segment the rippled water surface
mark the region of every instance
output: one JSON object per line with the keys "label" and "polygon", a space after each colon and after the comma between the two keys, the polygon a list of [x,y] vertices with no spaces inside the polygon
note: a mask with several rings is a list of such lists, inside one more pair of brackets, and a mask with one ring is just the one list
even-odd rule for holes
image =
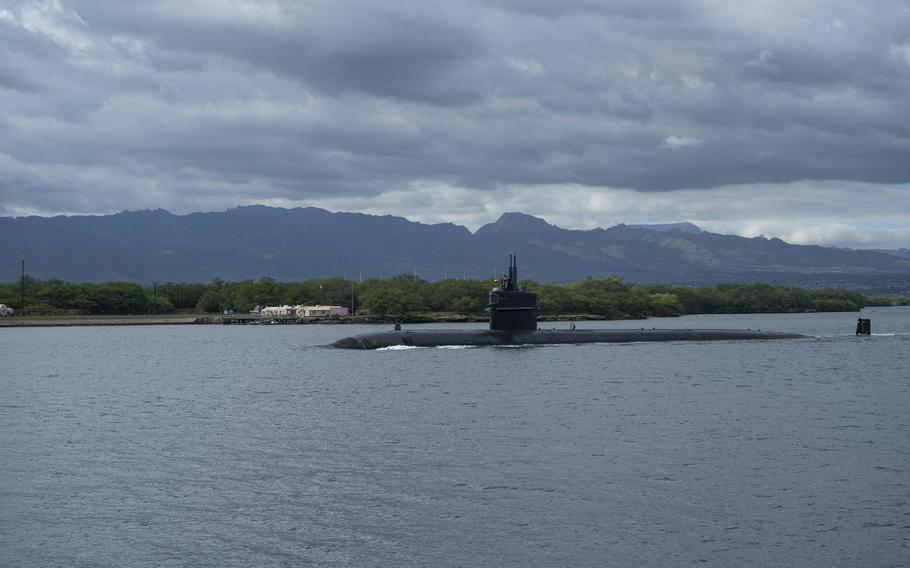
{"label": "rippled water surface", "polygon": [[856,314],[705,316],[642,322],[584,323],[589,327],[697,327],[771,329],[815,335],[807,340],[403,350],[360,352],[323,347],[337,338],[375,328],[356,326],[202,326],[0,329],[0,566],[670,566],[908,566],[910,558],[910,308],[866,310],[877,336],[853,337]]}

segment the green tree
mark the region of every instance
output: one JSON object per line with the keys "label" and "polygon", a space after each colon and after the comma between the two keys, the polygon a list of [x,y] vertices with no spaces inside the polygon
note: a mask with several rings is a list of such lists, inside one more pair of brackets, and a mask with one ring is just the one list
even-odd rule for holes
{"label": "green tree", "polygon": [[137,284],[126,282],[109,282],[95,285],[87,287],[87,299],[90,312],[94,314],[107,315],[122,315],[126,314],[135,315],[145,314],[149,311],[150,305],[143,288]]}
{"label": "green tree", "polygon": [[683,306],[679,299],[676,295],[667,293],[657,293],[649,295],[649,311],[651,315],[662,317],[672,317],[682,315],[684,312]]}
{"label": "green tree", "polygon": [[857,304],[848,300],[832,298],[830,299],[818,299],[814,301],[814,310],[821,312],[855,312],[861,309],[860,305]]}
{"label": "green tree", "polygon": [[224,307],[227,303],[228,296],[227,291],[227,287],[222,279],[216,278],[209,284],[197,303],[197,309],[204,312],[210,313],[217,312]]}
{"label": "green tree", "polygon": [[429,284],[430,290],[425,296],[427,310],[441,311],[480,312],[484,310],[488,302],[489,289],[485,284],[475,281],[448,279]]}
{"label": "green tree", "polygon": [[404,290],[392,287],[374,287],[364,293],[362,299],[363,307],[369,310],[371,314],[390,315],[404,315],[416,311],[418,306],[412,297]]}

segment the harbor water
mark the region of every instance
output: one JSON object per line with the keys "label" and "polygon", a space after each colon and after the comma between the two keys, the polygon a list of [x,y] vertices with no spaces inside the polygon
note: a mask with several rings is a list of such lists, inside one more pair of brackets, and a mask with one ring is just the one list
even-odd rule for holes
{"label": "harbor water", "polygon": [[[910,561],[910,308],[883,308],[862,311],[872,322],[872,337],[855,337],[856,313],[686,317],[636,322],[578,322],[578,327],[668,327],[766,329],[812,335],[810,339],[352,351],[327,348],[333,340],[382,327],[336,325],[107,327],[0,329],[0,566],[548,566],[907,566]],[[477,327],[446,324],[413,328]]]}

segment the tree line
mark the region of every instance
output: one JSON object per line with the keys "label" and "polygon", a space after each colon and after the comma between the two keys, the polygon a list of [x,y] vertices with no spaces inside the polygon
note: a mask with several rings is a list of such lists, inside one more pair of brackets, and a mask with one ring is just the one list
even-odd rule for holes
{"label": "tree line", "polygon": [[[496,283],[489,281],[451,279],[430,282],[407,274],[388,279],[357,282],[338,277],[296,282],[282,282],[269,278],[231,282],[216,279],[209,283],[161,283],[149,286],[128,282],[83,283],[25,278],[26,314],[63,315],[139,315],[146,314],[244,312],[269,305],[339,305],[375,315],[405,315],[439,313],[482,314],[487,306],[489,290]],[[525,279],[521,284],[538,295],[540,312],[545,315],[585,314],[612,319],[708,314],[840,311],[856,311],[866,306],[907,305],[907,297],[873,296],[854,291],[831,289],[807,289],[756,284],[728,284],[706,287],[689,287],[627,283],[617,276],[564,284],[543,284]],[[19,309],[21,282],[0,284],[0,303]]]}

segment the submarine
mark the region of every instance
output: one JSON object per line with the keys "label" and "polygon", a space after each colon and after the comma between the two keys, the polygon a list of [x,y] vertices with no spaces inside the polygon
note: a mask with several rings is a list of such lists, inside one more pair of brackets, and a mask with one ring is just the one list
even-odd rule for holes
{"label": "submarine", "polygon": [[508,272],[502,278],[500,286],[492,289],[489,295],[489,330],[401,330],[397,323],[394,331],[372,332],[336,340],[331,346],[338,348],[372,350],[399,346],[406,347],[535,345],[640,342],[794,339],[807,337],[800,334],[754,330],[716,329],[573,329],[561,329],[541,330],[537,328],[538,306],[537,295],[518,285],[517,255],[510,253]]}

